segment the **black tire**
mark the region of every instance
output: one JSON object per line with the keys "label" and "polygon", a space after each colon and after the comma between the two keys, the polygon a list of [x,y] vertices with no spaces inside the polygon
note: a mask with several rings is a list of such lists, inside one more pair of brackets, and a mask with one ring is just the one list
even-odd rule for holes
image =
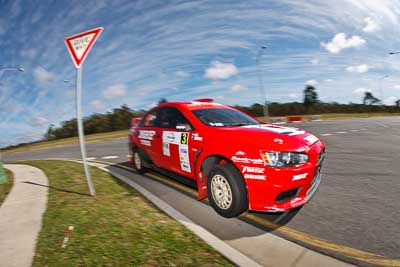
{"label": "black tire", "polygon": [[[207,186],[208,198],[211,205],[218,214],[226,218],[230,218],[238,216],[248,210],[248,199],[246,186],[242,174],[231,164],[223,164],[214,166],[207,180]],[[225,192],[229,192],[228,187],[229,187],[231,194]],[[218,196],[221,198],[218,201]],[[223,185],[220,188],[219,185]],[[223,193],[217,193],[221,191]],[[216,198],[213,192],[215,192]],[[220,189],[225,188],[226,190]]]}
{"label": "black tire", "polygon": [[134,149],[136,148],[132,149],[132,159],[133,167],[136,173],[143,174],[146,170],[145,166],[144,165],[145,163],[142,154],[139,149]]}

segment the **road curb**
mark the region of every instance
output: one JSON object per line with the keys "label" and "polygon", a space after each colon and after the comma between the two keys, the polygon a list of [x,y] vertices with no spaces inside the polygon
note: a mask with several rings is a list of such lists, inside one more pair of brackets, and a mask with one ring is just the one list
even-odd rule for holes
{"label": "road curb", "polygon": [[111,171],[102,166],[98,166],[97,164],[88,164],[98,168],[108,173],[127,184],[134,188],[157,207],[190,230],[201,239],[220,253],[229,260],[236,265],[241,266],[262,266],[256,262],[232,247],[202,227],[196,224],[191,220],[168,204],[141,186],[135,182],[117,173]]}

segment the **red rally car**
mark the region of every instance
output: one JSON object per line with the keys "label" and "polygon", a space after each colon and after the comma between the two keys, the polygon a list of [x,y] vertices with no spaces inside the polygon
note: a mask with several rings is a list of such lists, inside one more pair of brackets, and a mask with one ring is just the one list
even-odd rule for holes
{"label": "red rally car", "polygon": [[234,108],[215,103],[210,99],[201,99],[190,102],[176,102],[162,103],[147,112],[139,122],[136,118],[130,132],[130,145],[133,166],[137,172],[142,173],[149,167],[154,166],[196,181],[198,190],[198,200],[208,198],[215,211],[226,218],[235,217],[247,210],[271,212],[282,212],[302,205],[308,201],[316,191],[321,181],[320,172],[326,146],[320,139],[311,134],[301,130],[262,123],[254,118]]}

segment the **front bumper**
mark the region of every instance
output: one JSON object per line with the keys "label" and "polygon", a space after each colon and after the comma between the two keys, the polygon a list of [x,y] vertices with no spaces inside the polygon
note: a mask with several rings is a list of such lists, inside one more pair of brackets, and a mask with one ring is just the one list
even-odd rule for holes
{"label": "front bumper", "polygon": [[[312,147],[312,151],[310,151],[310,162],[297,168],[283,169],[266,168],[267,177],[267,181],[246,181],[248,189],[249,203],[249,209],[254,211],[275,212],[283,212],[303,205],[313,197],[317,190],[321,182],[321,168],[325,153],[325,149],[321,141]],[[295,179],[295,177],[301,177],[305,175],[307,174],[305,178]]]}

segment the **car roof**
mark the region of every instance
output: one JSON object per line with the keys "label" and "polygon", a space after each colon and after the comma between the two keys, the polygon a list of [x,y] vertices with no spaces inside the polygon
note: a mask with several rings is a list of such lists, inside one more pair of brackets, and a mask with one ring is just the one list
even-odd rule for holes
{"label": "car roof", "polygon": [[190,102],[166,102],[158,105],[157,107],[163,107],[170,106],[181,107],[188,110],[194,110],[208,108],[218,108],[231,109],[230,107],[222,104],[211,102],[204,102],[196,101],[192,101]]}

